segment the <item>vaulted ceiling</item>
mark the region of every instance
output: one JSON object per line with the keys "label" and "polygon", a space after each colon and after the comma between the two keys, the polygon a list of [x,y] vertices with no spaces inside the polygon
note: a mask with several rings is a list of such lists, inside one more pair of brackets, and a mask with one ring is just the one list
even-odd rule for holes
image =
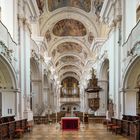
{"label": "vaulted ceiling", "polygon": [[41,30],[40,35],[45,36],[48,47],[48,52],[50,57],[52,58],[53,64],[60,81],[68,77],[73,77],[79,81],[83,71],[85,69],[87,61],[92,59],[94,55],[90,50],[91,46],[95,39],[96,38],[100,37],[101,33],[101,25],[99,21],[98,20],[98,15],[97,15],[100,10],[101,9],[99,9],[102,3],[102,0],[36,0],[41,14],[40,17],[40,23]]}

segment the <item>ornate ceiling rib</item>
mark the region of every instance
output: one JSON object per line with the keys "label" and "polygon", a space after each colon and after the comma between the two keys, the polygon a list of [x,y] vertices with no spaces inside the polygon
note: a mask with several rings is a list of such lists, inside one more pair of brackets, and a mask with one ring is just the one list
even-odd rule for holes
{"label": "ornate ceiling rib", "polygon": [[[91,59],[93,56],[90,49],[91,45],[100,34],[101,25],[99,22],[97,25],[96,17],[95,13],[92,10],[96,8],[92,6],[94,5],[93,1],[89,0],[47,0],[45,1],[46,11],[40,17],[40,25],[41,29],[40,34],[45,37],[46,43],[47,44],[48,56],[52,58],[52,64],[55,70],[55,74],[58,74],[59,79],[61,83],[64,78],[72,77],[75,78],[79,81],[86,66],[85,66],[87,61]],[[40,2],[39,7],[41,7],[41,3]]]}

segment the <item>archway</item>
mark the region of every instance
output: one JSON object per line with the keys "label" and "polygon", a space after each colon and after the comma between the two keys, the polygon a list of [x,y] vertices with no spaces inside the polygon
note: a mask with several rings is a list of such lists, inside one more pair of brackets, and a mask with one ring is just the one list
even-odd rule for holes
{"label": "archway", "polygon": [[43,93],[43,100],[45,104],[47,104],[48,100],[49,86],[48,79],[46,75],[44,73],[44,80]]}
{"label": "archway", "polygon": [[124,87],[124,100],[123,98],[124,104],[124,112],[122,112],[126,115],[135,115],[140,113],[140,109],[139,102],[137,85],[139,80],[140,72],[140,57],[139,57],[133,61],[129,66],[127,70],[125,75],[123,87]]}
{"label": "archway", "polygon": [[17,84],[16,83],[16,76],[13,68],[4,57],[0,56],[0,116],[9,116],[16,115],[17,108],[16,101]]}
{"label": "archway", "polygon": [[107,111],[105,110],[109,110],[109,61],[110,60],[106,59],[102,62],[104,63],[102,64],[100,73],[101,73],[99,78],[100,86],[101,86],[103,90],[102,90],[100,95],[102,96],[101,99],[102,97],[101,107],[103,108],[101,108],[104,113]]}
{"label": "archway", "polygon": [[33,112],[34,116],[36,113],[37,115],[40,107],[41,101],[41,95],[38,93],[41,93],[41,81],[39,79],[40,76],[39,71],[39,65],[33,57],[32,59],[31,57],[30,62],[31,66],[30,64],[31,76],[30,74],[31,78],[30,77],[31,81],[30,83],[31,87],[30,89],[31,89],[30,93],[31,91],[31,100],[30,98],[31,104],[31,108]]}

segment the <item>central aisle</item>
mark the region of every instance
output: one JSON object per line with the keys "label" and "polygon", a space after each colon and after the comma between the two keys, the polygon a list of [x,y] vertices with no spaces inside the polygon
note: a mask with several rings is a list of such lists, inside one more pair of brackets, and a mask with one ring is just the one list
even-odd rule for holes
{"label": "central aisle", "polygon": [[60,128],[59,124],[52,124],[48,125],[35,125],[32,132],[28,133],[26,133],[22,139],[19,140],[128,140],[128,139],[119,135],[112,134],[111,132],[107,132],[106,127],[105,127],[101,124],[96,124],[82,125],[81,123],[80,128],[80,130],[76,131],[62,131]]}

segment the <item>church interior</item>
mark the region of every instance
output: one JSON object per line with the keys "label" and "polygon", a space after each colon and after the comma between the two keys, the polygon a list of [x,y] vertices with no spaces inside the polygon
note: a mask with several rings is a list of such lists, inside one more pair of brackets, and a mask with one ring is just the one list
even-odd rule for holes
{"label": "church interior", "polygon": [[12,140],[16,139],[25,140],[85,140],[100,140],[104,138],[104,140],[140,140],[140,0],[47,0],[0,0],[0,140]]}

